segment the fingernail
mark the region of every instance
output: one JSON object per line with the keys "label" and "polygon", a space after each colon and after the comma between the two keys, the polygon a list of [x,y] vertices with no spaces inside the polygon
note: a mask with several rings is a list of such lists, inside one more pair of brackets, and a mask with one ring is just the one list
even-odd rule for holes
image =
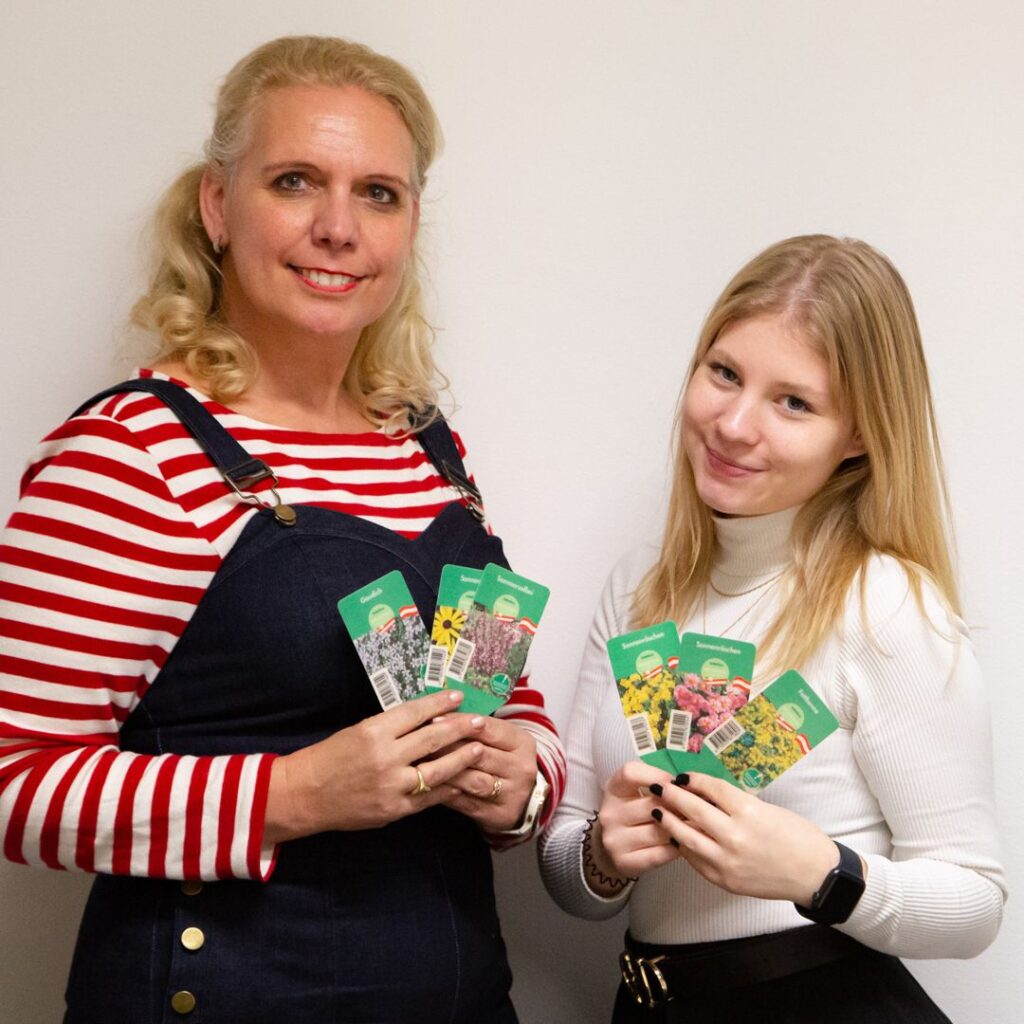
{"label": "fingernail", "polygon": [[675,838],[671,837],[670,838],[670,842],[673,846],[677,848],[679,847],[679,843]]}
{"label": "fingernail", "polygon": [[660,798],[663,794],[663,787],[659,784],[656,783],[649,786],[649,791]]}
{"label": "fingernail", "polygon": [[673,784],[680,787],[684,787],[688,785],[690,781],[690,777],[689,774],[684,772],[677,775],[673,782]]}
{"label": "fingernail", "polygon": [[471,720],[472,726],[476,727],[480,727],[483,723],[484,719],[480,716],[474,716]]}
{"label": "fingernail", "polygon": [[662,821],[663,815],[662,811],[658,808],[654,808],[651,813],[652,817],[657,821]]}
{"label": "fingernail", "polygon": [[451,689],[448,694],[449,700],[453,703],[457,703],[461,701],[463,697],[463,691],[456,689]]}

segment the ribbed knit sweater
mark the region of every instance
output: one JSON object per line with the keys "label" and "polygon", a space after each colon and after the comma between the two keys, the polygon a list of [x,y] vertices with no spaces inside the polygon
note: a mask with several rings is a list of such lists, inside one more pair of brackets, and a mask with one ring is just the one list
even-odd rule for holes
{"label": "ribbed knit sweater", "polygon": [[[1006,889],[996,836],[989,714],[985,689],[967,630],[926,584],[921,612],[903,568],[891,557],[875,556],[866,570],[865,615],[855,581],[841,625],[799,670],[836,716],[841,727],[764,791],[760,798],[797,812],[864,857],[868,869],[866,890],[850,918],[839,929],[874,949],[911,958],[971,957],[987,947],[998,931]],[[568,739],[569,781],[566,795],[540,848],[542,872],[551,895],[567,912],[589,919],[609,918],[628,905],[630,934],[642,942],[661,944],[693,943],[769,933],[806,924],[789,902],[735,896],[705,881],[682,858],[646,874],[615,899],[600,898],[587,887],[582,874],[581,843],[585,821],[600,805],[603,785],[622,764],[635,756],[604,645],[610,637],[629,631],[631,595],[658,552],[650,546],[631,552],[613,570],[599,602],[583,656]],[[705,604],[680,629],[758,642],[777,612],[779,584],[772,581],[790,560],[789,536],[795,509],[762,517],[715,520],[720,549],[711,578],[718,590],[741,596],[723,597],[709,587]],[[755,672],[753,694],[773,681]]]}

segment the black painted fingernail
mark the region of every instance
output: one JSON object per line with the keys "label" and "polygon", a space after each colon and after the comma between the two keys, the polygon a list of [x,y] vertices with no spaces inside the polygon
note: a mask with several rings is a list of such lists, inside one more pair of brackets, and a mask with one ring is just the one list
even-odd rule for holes
{"label": "black painted fingernail", "polygon": [[679,843],[675,838],[671,837],[670,838],[670,842],[674,847],[679,848]]}
{"label": "black painted fingernail", "polygon": [[677,775],[673,782],[673,784],[680,787],[684,787],[688,785],[690,781],[690,777],[689,774],[684,772]]}
{"label": "black painted fingernail", "polygon": [[655,783],[650,786],[649,787],[650,792],[659,797],[663,796],[663,787],[659,784]]}
{"label": "black painted fingernail", "polygon": [[651,814],[654,819],[659,822],[662,820],[663,814],[661,810],[657,808],[652,810]]}

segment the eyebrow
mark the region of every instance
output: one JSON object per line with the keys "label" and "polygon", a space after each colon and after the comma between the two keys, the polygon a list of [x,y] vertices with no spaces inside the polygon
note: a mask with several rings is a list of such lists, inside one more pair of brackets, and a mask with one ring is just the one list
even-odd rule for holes
{"label": "eyebrow", "polygon": [[[280,161],[265,165],[262,169],[262,174],[282,173],[286,171],[305,171],[322,172],[322,168],[318,165],[304,161]],[[383,172],[374,172],[360,176],[365,180],[379,181],[397,185],[411,192],[411,187],[408,181],[402,177]]]}

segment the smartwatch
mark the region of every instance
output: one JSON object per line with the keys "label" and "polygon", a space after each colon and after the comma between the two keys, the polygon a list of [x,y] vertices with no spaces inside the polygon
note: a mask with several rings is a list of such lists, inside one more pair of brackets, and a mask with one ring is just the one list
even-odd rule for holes
{"label": "smartwatch", "polygon": [[550,792],[550,786],[542,773],[538,769],[535,786],[527,802],[522,821],[518,827],[499,833],[503,837],[516,837],[530,834],[534,829]]}
{"label": "smartwatch", "polygon": [[860,857],[853,851],[839,843],[835,843],[840,853],[840,863],[828,873],[818,890],[813,895],[810,908],[794,904],[796,911],[806,918],[820,924],[831,925],[846,922],[865,890],[865,882]]}

